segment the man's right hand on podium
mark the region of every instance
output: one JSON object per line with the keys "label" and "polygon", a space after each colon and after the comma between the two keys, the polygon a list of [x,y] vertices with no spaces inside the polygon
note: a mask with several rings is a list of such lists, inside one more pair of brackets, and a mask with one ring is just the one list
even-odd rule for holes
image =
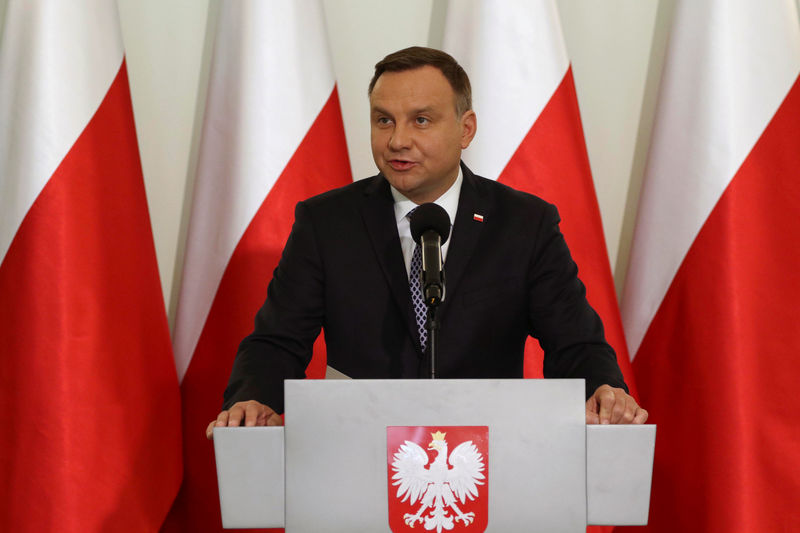
{"label": "man's right hand on podium", "polygon": [[283,421],[280,415],[269,407],[254,400],[235,403],[230,409],[221,412],[216,419],[210,422],[206,430],[206,436],[209,440],[213,439],[213,427],[237,427],[242,425],[243,420],[246,427],[261,426],[279,426],[283,425]]}

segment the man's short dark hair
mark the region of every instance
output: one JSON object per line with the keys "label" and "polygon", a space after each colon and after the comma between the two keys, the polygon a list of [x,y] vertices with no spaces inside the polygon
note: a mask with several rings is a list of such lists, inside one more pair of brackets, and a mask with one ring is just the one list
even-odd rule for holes
{"label": "man's short dark hair", "polygon": [[455,103],[457,116],[461,117],[465,112],[472,109],[470,81],[465,71],[452,56],[440,50],[424,47],[414,46],[389,54],[375,65],[375,71],[368,88],[368,94],[370,96],[379,77],[385,72],[400,72],[417,69],[426,66],[432,66],[440,70],[449,83],[455,94]]}

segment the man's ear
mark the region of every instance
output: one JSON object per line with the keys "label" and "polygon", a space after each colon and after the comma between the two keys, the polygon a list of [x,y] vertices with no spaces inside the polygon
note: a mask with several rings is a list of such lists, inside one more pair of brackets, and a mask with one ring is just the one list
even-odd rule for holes
{"label": "man's ear", "polygon": [[472,110],[467,110],[462,116],[460,120],[462,130],[461,139],[461,146],[462,150],[467,148],[470,144],[476,133],[477,129],[477,121],[475,112]]}

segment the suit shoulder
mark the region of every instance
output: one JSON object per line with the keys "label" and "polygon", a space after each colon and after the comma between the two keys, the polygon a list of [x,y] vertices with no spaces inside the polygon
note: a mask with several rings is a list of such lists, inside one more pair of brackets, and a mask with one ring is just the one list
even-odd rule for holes
{"label": "suit shoulder", "polygon": [[519,210],[534,215],[541,216],[546,213],[557,213],[556,206],[542,198],[533,194],[519,190],[493,180],[476,175],[474,175],[477,187],[482,190],[493,199],[494,203],[499,209],[506,210]]}
{"label": "suit shoulder", "polygon": [[371,187],[375,186],[375,181],[379,176],[371,177],[355,181],[351,183],[325,192],[311,197],[299,203],[311,208],[324,207],[327,205],[341,204],[343,202],[354,200],[362,196]]}

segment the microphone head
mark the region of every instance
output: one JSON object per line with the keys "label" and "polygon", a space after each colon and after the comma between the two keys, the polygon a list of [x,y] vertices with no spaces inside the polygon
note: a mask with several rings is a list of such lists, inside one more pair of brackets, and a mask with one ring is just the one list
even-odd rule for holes
{"label": "microphone head", "polygon": [[442,246],[446,242],[449,237],[451,223],[448,215],[444,208],[434,203],[426,203],[418,206],[410,216],[410,227],[412,236],[415,242],[419,245],[422,234],[430,230],[435,231],[440,237]]}

